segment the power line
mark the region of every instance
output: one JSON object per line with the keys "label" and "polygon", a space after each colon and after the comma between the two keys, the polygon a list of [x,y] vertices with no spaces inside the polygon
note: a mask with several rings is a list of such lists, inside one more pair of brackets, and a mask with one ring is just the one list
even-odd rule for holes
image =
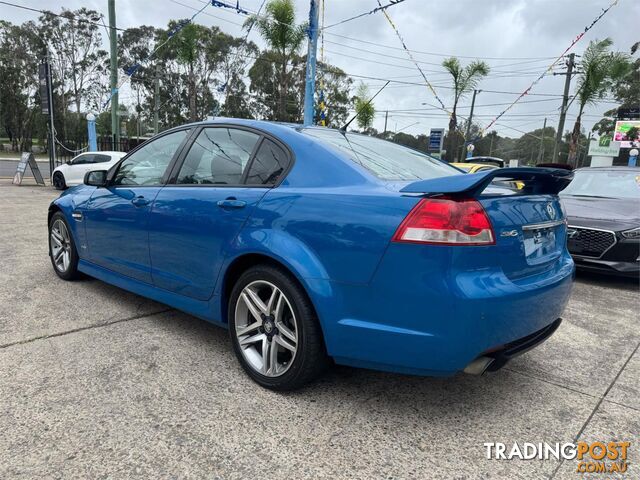
{"label": "power line", "polygon": [[[447,54],[408,49],[413,53],[441,57],[449,57],[454,56],[459,58],[472,59],[495,60],[539,60],[537,61],[548,60],[555,58],[550,56],[548,57],[499,57],[477,56],[469,56],[454,54]],[[331,35],[337,37],[350,40],[361,43],[394,50],[404,50],[403,48],[391,46],[375,42],[355,38],[330,32],[327,32],[327,35]]]}
{"label": "power line", "polygon": [[374,14],[380,11],[384,11],[390,7],[397,5],[405,1],[406,0],[390,0],[390,3],[383,6],[379,3],[379,6],[370,11],[359,14],[348,18],[327,26],[323,28],[323,30],[331,28],[348,22],[368,15]]}
{"label": "power line", "polygon": [[513,103],[506,108],[495,117],[481,132],[488,129],[502,116],[508,111],[536,85],[548,72],[552,70],[555,65],[566,55],[568,51],[572,49],[575,44],[581,40],[584,36],[611,8],[617,4],[619,0],[614,0],[607,8],[603,9],[601,13],[594,19],[590,25],[586,26],[582,32],[575,37],[567,47],[554,61],[549,68],[542,72],[513,102]]}
{"label": "power line", "polygon": [[[46,10],[42,10],[11,3],[4,1],[0,1],[0,4],[2,4],[26,10],[39,13],[45,15],[51,15],[68,20],[74,19],[81,23],[85,23],[93,25],[100,27],[104,26],[104,24],[80,18],[72,14],[69,9],[66,14],[57,14],[53,12]],[[127,29],[119,28],[115,28],[116,30],[120,31],[124,31]]]}

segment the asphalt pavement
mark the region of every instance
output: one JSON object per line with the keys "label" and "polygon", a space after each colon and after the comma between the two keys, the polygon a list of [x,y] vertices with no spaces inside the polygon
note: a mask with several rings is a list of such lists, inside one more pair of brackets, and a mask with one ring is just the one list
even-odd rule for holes
{"label": "asphalt pavement", "polygon": [[574,460],[486,460],[483,442],[516,442],[630,441],[628,478],[640,478],[640,343],[638,283],[606,277],[579,275],[561,327],[544,345],[520,357],[499,372],[480,377],[461,374],[449,379],[420,378],[336,366],[320,381],[297,393],[278,394],[260,388],[244,375],[233,354],[226,331],[198,319],[90,278],[65,283],[54,274],[47,253],[47,205],[57,194],[50,187],[14,186],[0,179],[0,435],[0,479],[59,478],[270,478],[393,479],[474,478],[580,478]]}

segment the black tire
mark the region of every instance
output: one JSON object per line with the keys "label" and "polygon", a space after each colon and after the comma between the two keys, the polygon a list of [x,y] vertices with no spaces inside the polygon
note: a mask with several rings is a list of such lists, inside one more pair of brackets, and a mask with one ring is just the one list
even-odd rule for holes
{"label": "black tire", "polygon": [[64,190],[67,188],[65,179],[62,173],[58,172],[55,172],[53,176],[52,182],[55,189],[60,190]]}
{"label": "black tire", "polygon": [[[49,253],[53,268],[56,274],[61,278],[68,281],[74,280],[80,277],[80,273],[77,268],[79,259],[75,243],[69,225],[64,216],[60,211],[53,214],[49,223],[49,236],[48,234]],[[56,229],[59,234],[62,224],[66,230],[66,235],[62,231],[62,235],[55,238],[62,238],[56,242],[52,235],[52,230]],[[59,253],[61,248],[63,250],[62,255],[67,255],[67,262],[62,261],[62,267],[57,261],[56,255]]]}
{"label": "black tire", "polygon": [[[255,382],[268,389],[279,391],[288,391],[297,389],[320,376],[330,362],[326,352],[320,325],[313,307],[305,291],[289,273],[279,268],[270,265],[262,264],[250,268],[243,273],[237,281],[233,288],[229,299],[228,310],[229,331],[234,350],[239,361],[244,370]],[[237,334],[237,327],[236,310],[240,295],[248,285],[253,285],[262,281],[271,283],[286,297],[288,307],[294,315],[297,332],[297,350],[294,357],[288,364],[284,373],[278,376],[268,376],[259,372],[248,362],[243,353]],[[264,333],[264,327],[257,330]]]}

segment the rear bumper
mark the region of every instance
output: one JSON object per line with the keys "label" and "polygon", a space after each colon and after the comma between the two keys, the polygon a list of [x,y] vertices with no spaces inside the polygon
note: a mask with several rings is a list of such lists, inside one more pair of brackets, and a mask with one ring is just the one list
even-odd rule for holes
{"label": "rear bumper", "polygon": [[[450,265],[425,262],[416,266],[414,251],[410,253],[414,261],[413,268],[399,272],[399,265],[408,265],[403,255],[403,247],[395,247],[387,252],[372,283],[368,286],[332,285],[335,294],[341,301],[318,307],[329,352],[339,364],[419,375],[448,376],[465,369],[472,361],[488,351],[504,351],[500,361],[514,355],[511,346],[541,331],[549,332],[545,339],[554,332],[570,295],[574,274],[574,265],[569,254],[564,254],[551,271],[516,281],[509,280],[500,268],[451,273]],[[533,342],[526,349],[532,348],[541,342]]]}
{"label": "rear bumper", "polygon": [[557,330],[563,320],[559,318],[547,326],[527,336],[509,343],[501,347],[482,354],[472,362],[464,369],[465,373],[477,374],[481,374],[487,371],[491,372],[499,370],[510,360],[521,355],[538,346],[550,337]]}

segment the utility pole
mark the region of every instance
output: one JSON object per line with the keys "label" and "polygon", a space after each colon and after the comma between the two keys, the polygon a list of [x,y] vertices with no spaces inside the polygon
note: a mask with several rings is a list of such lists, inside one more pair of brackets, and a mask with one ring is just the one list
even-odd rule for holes
{"label": "utility pole", "polygon": [[547,118],[545,117],[540,141],[540,145],[538,159],[538,163],[542,163],[543,162],[544,154],[544,138],[547,121]]}
{"label": "utility pole", "polygon": [[556,137],[554,147],[553,158],[553,162],[557,162],[557,157],[560,144],[563,134],[570,87],[571,79],[573,71],[575,57],[575,53],[570,53],[567,65],[567,71],[566,73],[562,104]]}
{"label": "utility pole", "polygon": [[492,154],[493,146],[494,137],[492,134],[490,142],[490,147],[489,156],[493,155]]}
{"label": "utility pole", "polygon": [[465,136],[465,144],[469,142],[470,131],[471,127],[474,110],[476,95],[482,91],[483,90],[478,90],[474,89],[472,100],[469,117],[468,118],[467,126]]}
{"label": "utility pole", "polygon": [[389,110],[385,111],[385,117],[384,128],[384,132],[382,133],[386,133],[387,131],[388,112],[388,111]]}
{"label": "utility pole", "polygon": [[159,87],[160,65],[156,61],[155,71],[154,88],[154,120],[153,122],[154,134],[158,134],[159,114],[160,103],[159,92]]}
{"label": "utility pole", "polygon": [[303,123],[305,127],[313,124],[314,114],[314,100],[315,86],[316,64],[316,57],[318,34],[318,30],[319,12],[317,0],[310,0],[309,24],[308,37],[309,37],[308,46],[306,71],[305,88],[304,113]]}
{"label": "utility pole", "polygon": [[111,128],[112,132],[113,150],[116,150],[116,144],[119,144],[120,136],[119,132],[118,111],[119,106],[118,101],[118,91],[117,87],[118,77],[117,48],[117,32],[116,27],[115,0],[108,0],[109,32],[110,30],[110,74],[111,100]]}

